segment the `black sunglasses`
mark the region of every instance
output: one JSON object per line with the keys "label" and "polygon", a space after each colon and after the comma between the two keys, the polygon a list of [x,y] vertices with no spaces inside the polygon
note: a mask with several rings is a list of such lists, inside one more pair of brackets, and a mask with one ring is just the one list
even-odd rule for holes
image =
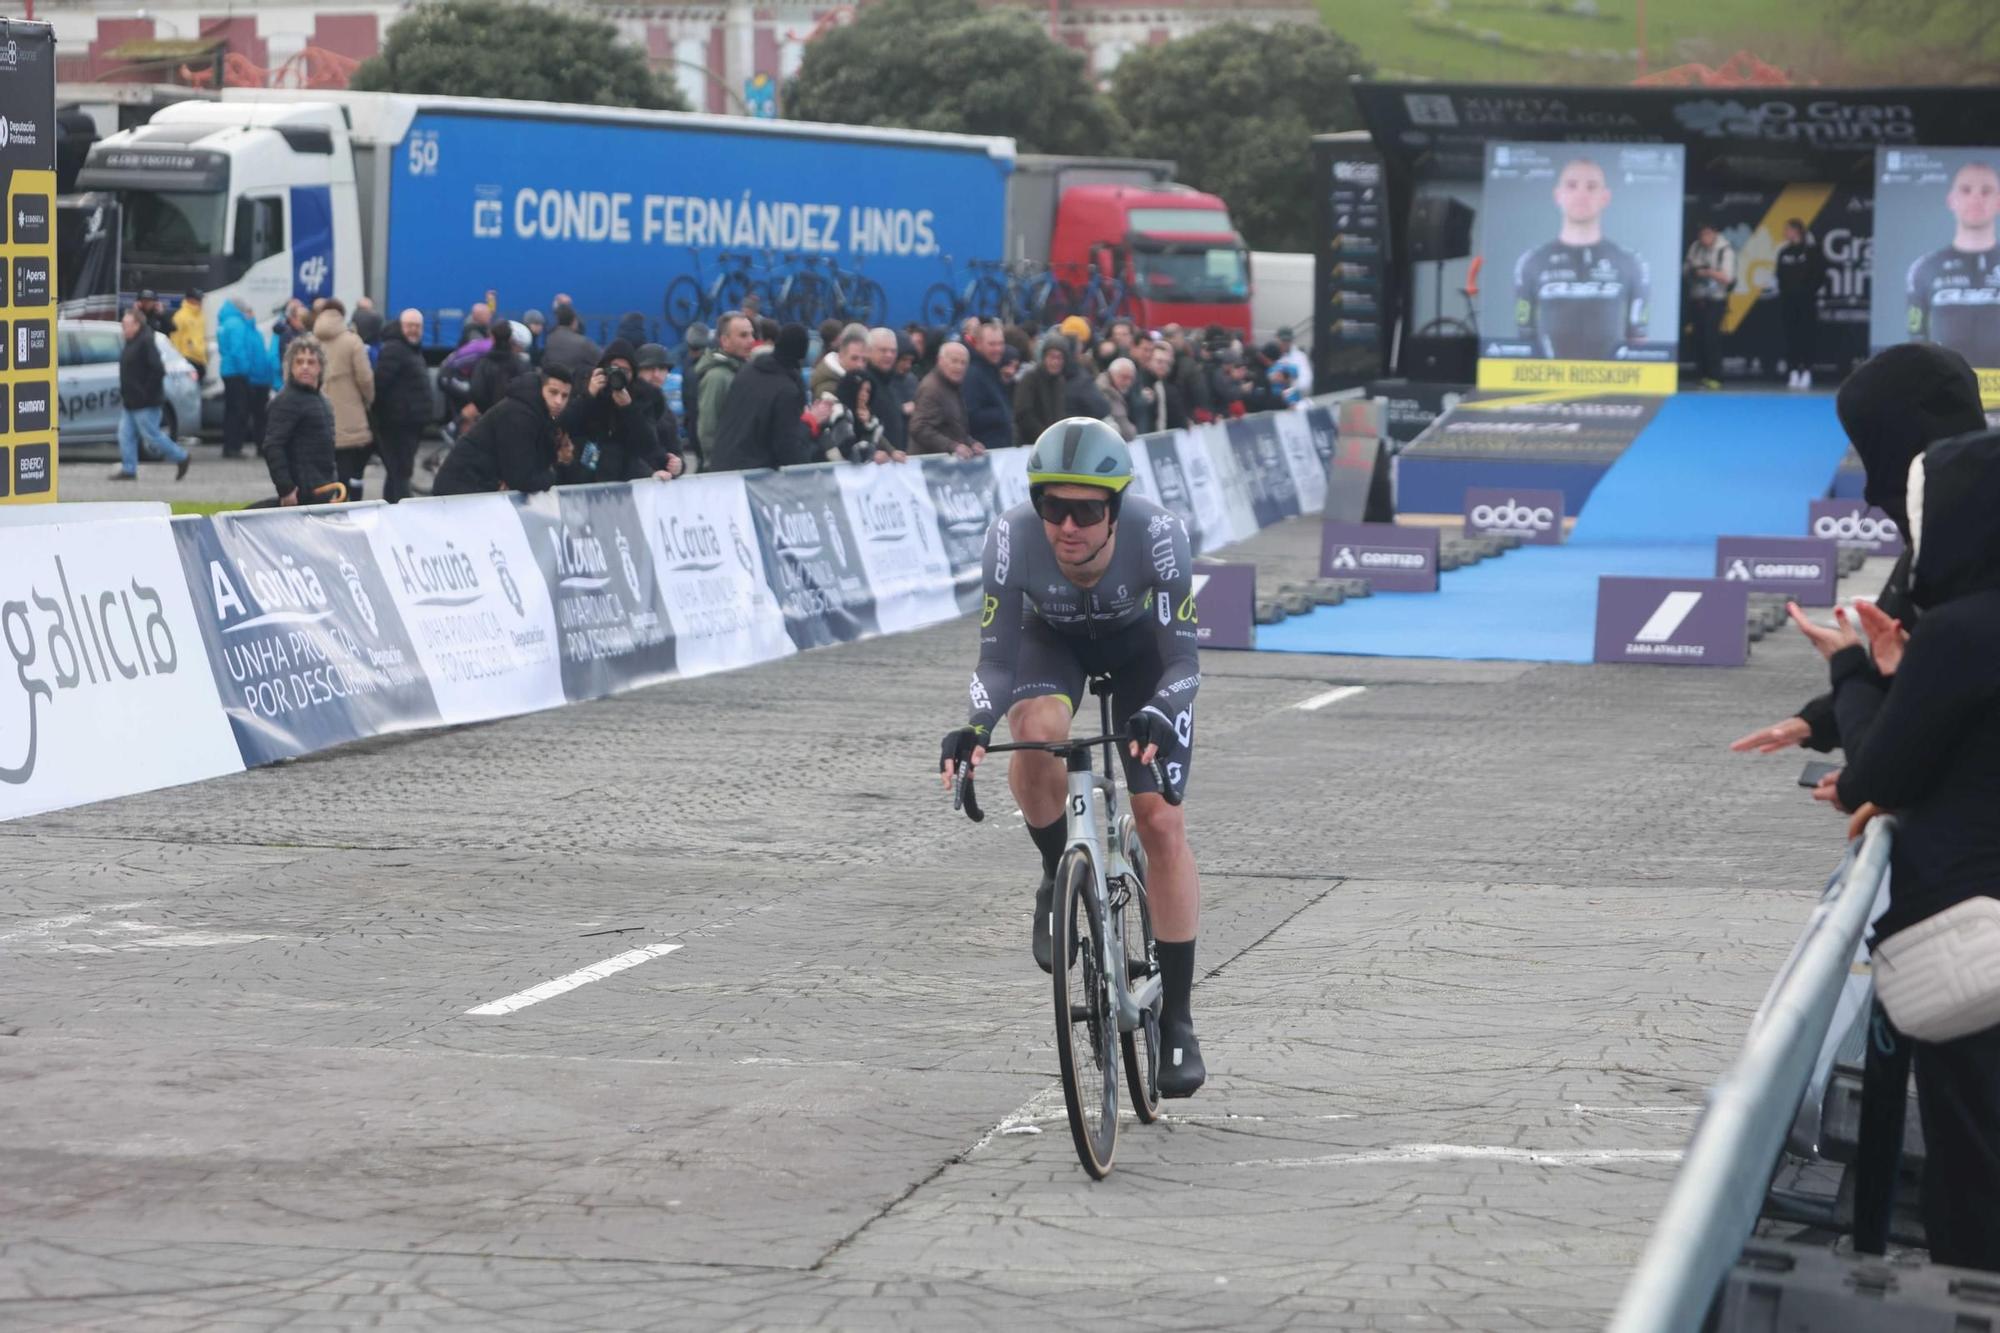
{"label": "black sunglasses", "polygon": [[1078,528],[1090,528],[1104,522],[1108,515],[1110,503],[1107,499],[1073,499],[1042,493],[1036,497],[1036,512],[1046,522],[1059,528],[1066,518],[1073,518]]}

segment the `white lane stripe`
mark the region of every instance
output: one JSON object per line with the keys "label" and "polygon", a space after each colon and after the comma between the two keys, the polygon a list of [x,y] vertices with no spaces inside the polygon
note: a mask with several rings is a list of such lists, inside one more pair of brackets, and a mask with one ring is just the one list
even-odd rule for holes
{"label": "white lane stripe", "polygon": [[1296,705],[1297,709],[1304,711],[1315,711],[1348,698],[1353,697],[1365,692],[1366,686],[1350,685],[1332,689],[1303,701]]}
{"label": "white lane stripe", "polygon": [[1281,1167],[1344,1166],[1464,1160],[1492,1160],[1558,1167],[1580,1165],[1595,1165],[1627,1161],[1676,1163],[1682,1160],[1682,1150],[1615,1148],[1607,1149],[1539,1150],[1487,1145],[1403,1144],[1384,1149],[1308,1157],[1254,1159],[1230,1163],[1237,1167]]}
{"label": "white lane stripe", "polygon": [[659,943],[629,951],[500,999],[466,1010],[467,1015],[500,1015],[510,1013],[628,969],[652,958],[663,956],[682,947],[680,943]]}

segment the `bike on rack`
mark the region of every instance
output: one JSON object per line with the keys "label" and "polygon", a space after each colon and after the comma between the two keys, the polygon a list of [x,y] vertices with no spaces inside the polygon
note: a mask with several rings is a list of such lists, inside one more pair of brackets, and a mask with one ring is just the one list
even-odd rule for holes
{"label": "bike on rack", "polygon": [[742,253],[722,253],[717,256],[718,267],[713,272],[705,271],[699,249],[691,249],[695,273],[676,277],[667,288],[662,301],[666,327],[679,339],[694,322],[711,320],[729,311],[741,309],[745,297],[759,289],[754,277],[752,256]]}
{"label": "bike on rack", "polygon": [[[1112,1168],[1118,1132],[1118,1066],[1122,1056],[1132,1109],[1141,1123],[1153,1123],[1160,1114],[1158,1082],[1162,985],[1145,883],[1146,859],[1131,813],[1118,810],[1116,747],[1131,738],[1111,731],[1111,680],[1093,676],[1089,690],[1100,698],[1103,735],[1050,742],[1019,742],[987,746],[987,754],[1033,750],[1064,757],[1068,775],[1067,848],[1058,864],[1052,903],[1053,995],[1061,1079],[1073,1143],[1084,1169],[1094,1179],[1103,1179]],[[959,768],[953,803],[977,823],[985,817],[976,799],[971,765]],[[1162,794],[1174,805],[1180,801],[1156,760],[1154,768]],[[1095,774],[1090,751],[1103,746],[1105,775]]]}

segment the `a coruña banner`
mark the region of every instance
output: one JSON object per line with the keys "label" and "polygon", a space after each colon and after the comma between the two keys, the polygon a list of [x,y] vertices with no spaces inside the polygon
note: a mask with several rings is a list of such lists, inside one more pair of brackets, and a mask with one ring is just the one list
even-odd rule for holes
{"label": "a coru\u00f1a banner", "polygon": [[673,641],[652,556],[630,485],[575,486],[514,499],[515,509],[554,604],[564,691],[571,700],[589,699],[671,677],[675,669]]}

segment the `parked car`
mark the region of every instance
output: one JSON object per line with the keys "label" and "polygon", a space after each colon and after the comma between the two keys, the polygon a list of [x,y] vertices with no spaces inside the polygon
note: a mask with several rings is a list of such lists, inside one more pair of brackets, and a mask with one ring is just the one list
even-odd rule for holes
{"label": "parked car", "polygon": [[[124,340],[118,323],[92,320],[58,320],[58,446],[67,453],[72,446],[116,444],[121,405],[119,385],[119,356]],[[200,388],[193,365],[174,348],[164,335],[154,334],[165,370],[165,403],[162,409],[162,428],[171,436],[181,440],[183,428],[192,433],[200,428]]]}

